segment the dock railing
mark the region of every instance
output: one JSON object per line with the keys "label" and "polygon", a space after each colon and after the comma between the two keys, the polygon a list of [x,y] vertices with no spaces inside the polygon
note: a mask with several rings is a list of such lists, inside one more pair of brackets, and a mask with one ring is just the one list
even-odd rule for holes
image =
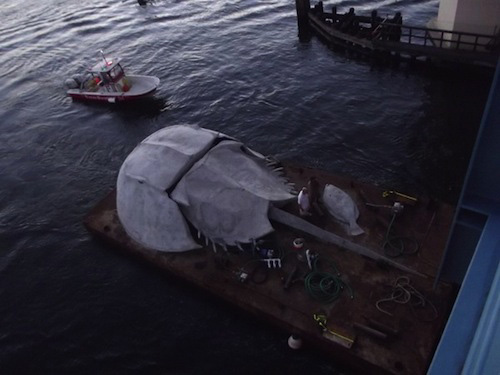
{"label": "dock railing", "polygon": [[383,51],[398,55],[404,55],[412,57],[426,57],[459,62],[474,63],[495,64],[500,54],[500,33],[492,35],[425,27],[404,25],[402,15],[398,12],[392,17],[380,17],[376,11],[372,11],[370,15],[357,15],[352,7],[348,13],[338,14],[335,5],[331,11],[325,11],[321,1],[314,6],[310,7],[310,0],[296,0],[299,25],[299,36],[301,27],[310,27],[317,32],[331,43],[340,45],[350,49],[357,49],[361,51]]}
{"label": "dock railing", "polygon": [[469,51],[492,52],[500,48],[500,35],[490,35],[466,32],[446,30],[433,28],[411,26],[389,23],[384,23],[379,33],[376,34],[372,40],[391,40],[391,34],[395,33],[399,33],[397,41],[411,45],[432,46],[445,49],[465,50]]}

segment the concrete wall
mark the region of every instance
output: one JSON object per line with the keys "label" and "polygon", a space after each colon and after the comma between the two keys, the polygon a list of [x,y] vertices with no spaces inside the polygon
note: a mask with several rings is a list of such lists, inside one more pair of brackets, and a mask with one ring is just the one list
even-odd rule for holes
{"label": "concrete wall", "polygon": [[500,0],[459,0],[457,10],[455,22],[455,29],[480,33],[491,34],[500,31]]}
{"label": "concrete wall", "polygon": [[439,6],[438,17],[434,21],[433,27],[439,28],[440,29],[453,30],[457,11],[458,4],[458,0],[441,0]]}
{"label": "concrete wall", "polygon": [[[500,33],[500,0],[441,0],[439,7],[438,16],[428,22],[427,27],[448,30],[475,33],[489,35],[494,35]],[[462,36],[460,38],[460,49],[472,49],[476,39],[474,36]],[[443,36],[445,40],[449,40],[451,42],[444,42],[442,46],[450,48],[456,48],[458,37],[456,34],[445,34]],[[485,45],[490,41],[490,38],[480,38],[476,41],[480,44]],[[432,36],[438,39],[442,36],[440,33],[431,32]],[[480,50],[484,50],[484,47],[476,47]],[[468,45],[461,42],[472,43]]]}
{"label": "concrete wall", "polygon": [[449,29],[456,31],[462,31],[489,34],[491,35],[500,31],[500,0],[441,0],[437,19],[435,24],[438,28]]}

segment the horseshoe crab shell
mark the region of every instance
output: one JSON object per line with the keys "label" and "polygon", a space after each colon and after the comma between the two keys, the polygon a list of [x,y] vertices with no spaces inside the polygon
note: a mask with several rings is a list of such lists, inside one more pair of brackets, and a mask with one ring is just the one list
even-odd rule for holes
{"label": "horseshoe crab shell", "polygon": [[179,252],[199,248],[200,244],[191,237],[192,229],[196,230],[212,242],[224,246],[237,246],[241,243],[249,243],[273,231],[267,215],[270,203],[286,202],[294,197],[287,182],[268,167],[264,156],[246,147],[240,142],[221,133],[191,125],[176,125],[159,130],[140,143],[127,158],[120,169],[117,182],[117,208],[118,216],[126,231],[135,241],[148,248],[160,251]]}
{"label": "horseshoe crab shell", "polygon": [[330,184],[326,184],[323,193],[323,203],[331,215],[342,224],[347,233],[351,236],[357,236],[364,233],[364,230],[356,223],[359,216],[359,211],[354,201],[346,192],[335,186]]}

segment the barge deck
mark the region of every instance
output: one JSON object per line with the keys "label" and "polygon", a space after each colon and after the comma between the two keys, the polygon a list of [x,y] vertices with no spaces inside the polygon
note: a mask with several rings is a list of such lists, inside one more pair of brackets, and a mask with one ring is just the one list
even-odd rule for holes
{"label": "barge deck", "polygon": [[[307,344],[319,348],[336,363],[340,363],[356,372],[375,374],[425,374],[455,298],[455,289],[453,285],[440,281],[434,289],[433,283],[446,243],[455,207],[420,197],[416,203],[396,193],[341,177],[310,168],[285,165],[285,176],[298,187],[306,185],[309,178],[314,175],[321,185],[332,184],[347,192],[357,204],[360,214],[358,223],[366,232],[358,237],[348,237],[339,223],[327,214],[316,214],[306,219],[309,224],[342,239],[339,243],[317,238],[310,233],[273,221],[275,232],[266,239],[266,247],[271,247],[279,253],[281,265],[269,264],[250,252],[214,250],[210,247],[182,253],[167,253],[149,250],[138,244],[127,235],[117,217],[115,189],[94,207],[84,219],[84,224],[89,231],[125,253],[136,256],[159,268],[220,298],[302,340]],[[382,246],[389,237],[402,245],[407,239],[411,239],[407,248],[401,246],[402,255],[390,258]],[[333,282],[337,285],[336,293],[321,294],[321,287],[313,278],[325,276],[330,290]],[[292,202],[279,209],[301,220],[296,203]],[[392,221],[390,207],[398,199],[404,206],[403,212]],[[312,271],[304,257],[305,248],[316,255]],[[359,248],[368,250],[363,255],[348,248]],[[303,239],[304,247],[296,247],[298,237]]]}

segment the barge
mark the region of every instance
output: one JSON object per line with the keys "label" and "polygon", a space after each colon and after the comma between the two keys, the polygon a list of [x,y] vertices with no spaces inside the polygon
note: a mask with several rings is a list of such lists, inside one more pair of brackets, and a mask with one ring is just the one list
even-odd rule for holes
{"label": "barge", "polygon": [[[331,183],[351,196],[359,210],[358,223],[365,233],[357,237],[348,236],[340,223],[323,210],[301,218],[296,201],[292,201],[279,208],[272,207],[269,215],[274,231],[259,242],[249,251],[214,249],[211,245],[180,253],[158,251],[145,247],[128,235],[118,216],[116,188],[103,198],[85,217],[84,225],[91,233],[125,254],[134,256],[241,309],[245,313],[251,314],[291,335],[292,346],[300,340],[323,351],[333,362],[346,366],[355,372],[375,374],[424,374],[427,370],[457,293],[453,284],[435,280],[455,212],[453,206],[423,197],[415,197],[363,183],[315,169],[283,163],[282,170],[287,179],[298,187],[305,186],[313,175],[322,187]],[[279,265],[262,255],[264,249],[279,254]],[[395,204],[405,207],[397,216],[392,208]],[[392,244],[389,250],[386,245],[388,241]],[[393,245],[400,249],[394,253]]]}

